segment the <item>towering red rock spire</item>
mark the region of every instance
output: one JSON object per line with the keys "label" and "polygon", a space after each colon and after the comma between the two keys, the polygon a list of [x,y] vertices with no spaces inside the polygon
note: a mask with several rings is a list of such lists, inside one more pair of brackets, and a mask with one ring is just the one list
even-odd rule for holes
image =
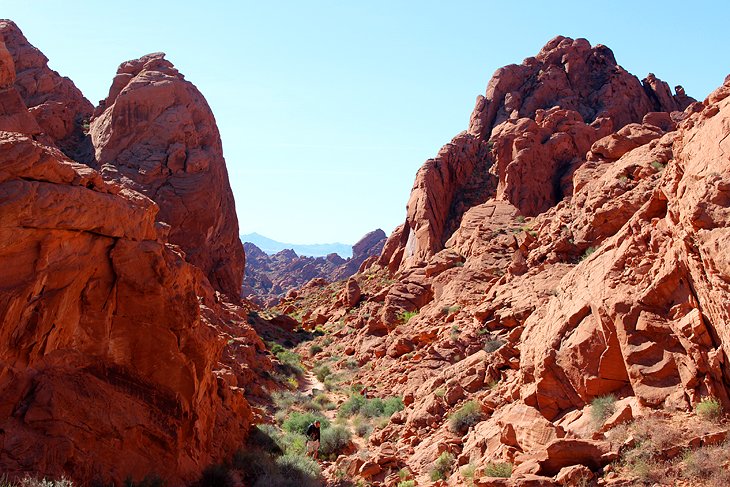
{"label": "towering red rock spire", "polygon": [[242,282],[245,256],[238,235],[238,225],[233,197],[230,187],[219,134],[214,117],[202,94],[159,52],[121,64],[114,79],[108,96],[100,105],[91,124],[91,135],[97,161],[105,178],[114,179],[154,200],[160,207],[159,219],[170,225],[170,241],[184,250],[187,260],[203,270],[213,287],[234,299],[238,299]]}

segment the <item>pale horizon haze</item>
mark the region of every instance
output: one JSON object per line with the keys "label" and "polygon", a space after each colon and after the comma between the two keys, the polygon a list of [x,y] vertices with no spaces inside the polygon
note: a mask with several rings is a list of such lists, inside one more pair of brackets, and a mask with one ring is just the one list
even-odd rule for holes
{"label": "pale horizon haze", "polygon": [[493,71],[506,64],[519,64],[555,36],[582,37],[612,49],[619,64],[642,80],[650,71],[673,87],[682,84],[687,94],[701,100],[722,83],[730,68],[728,57],[730,6],[725,2],[683,2],[641,3],[618,1],[599,5],[585,2],[397,1],[346,2],[342,1],[214,2],[128,1],[123,3],[1,0],[0,17],[15,21],[29,40],[49,58],[49,67],[72,79],[93,104],[105,98],[119,63],[159,50],[207,97],[220,129],[231,185],[235,196],[241,234],[255,232],[283,242],[304,244],[339,242],[351,244],[370,231],[380,227],[388,234],[405,219],[405,206],[418,168],[466,127],[477,96],[483,94]]}

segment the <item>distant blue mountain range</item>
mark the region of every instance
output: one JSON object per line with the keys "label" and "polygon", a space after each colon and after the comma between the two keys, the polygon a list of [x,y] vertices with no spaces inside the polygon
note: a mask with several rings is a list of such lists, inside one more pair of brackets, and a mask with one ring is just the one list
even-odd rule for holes
{"label": "distant blue mountain range", "polygon": [[255,245],[267,254],[274,254],[282,250],[288,249],[292,249],[300,256],[312,256],[316,257],[325,256],[332,253],[336,253],[346,259],[352,256],[352,246],[340,243],[322,244],[295,244],[279,242],[256,233],[251,233],[240,236],[242,242],[249,242]]}

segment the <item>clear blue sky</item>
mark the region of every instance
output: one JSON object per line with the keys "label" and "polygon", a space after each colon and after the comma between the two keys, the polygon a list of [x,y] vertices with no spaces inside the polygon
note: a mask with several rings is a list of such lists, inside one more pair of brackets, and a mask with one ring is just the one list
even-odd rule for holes
{"label": "clear blue sky", "polygon": [[140,1],[112,2],[100,1],[0,0],[0,16],[16,21],[29,39],[50,58],[50,66],[73,80],[93,103],[105,97],[117,67],[122,61],[160,50],[203,92],[215,113],[221,132],[242,233],[255,231],[278,240],[297,243],[340,242],[351,243],[377,226],[389,233],[404,220],[406,202],[418,167],[466,126],[477,95],[483,93],[491,74],[502,65],[521,62],[558,34],[611,46],[620,65],[641,78],[651,71],[673,86],[681,83],[689,94],[701,100],[729,74],[730,2],[650,2],[616,1],[603,2],[381,1]]}

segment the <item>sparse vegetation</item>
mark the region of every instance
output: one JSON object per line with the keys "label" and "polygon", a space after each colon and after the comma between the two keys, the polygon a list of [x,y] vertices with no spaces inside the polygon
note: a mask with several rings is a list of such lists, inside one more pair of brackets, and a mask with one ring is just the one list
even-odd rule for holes
{"label": "sparse vegetation", "polygon": [[711,421],[716,421],[721,417],[722,413],[722,407],[719,401],[716,398],[710,397],[708,398],[704,398],[701,402],[696,405],[696,414],[703,419]]}
{"label": "sparse vegetation", "polygon": [[385,399],[377,398],[368,399],[363,397],[358,391],[350,396],[350,398],[342,404],[339,411],[339,415],[346,418],[350,417],[358,413],[368,418],[383,417],[389,417],[396,412],[401,410],[405,407],[400,397],[390,397]]}
{"label": "sparse vegetation", "polygon": [[311,357],[312,356],[313,356],[323,351],[323,350],[322,346],[316,344],[312,344],[309,349]]}
{"label": "sparse vegetation", "polygon": [[352,435],[349,429],[343,426],[335,426],[321,430],[321,434],[320,453],[326,458],[330,458],[342,452],[350,445]]}
{"label": "sparse vegetation", "polygon": [[445,396],[446,392],[445,388],[441,387],[434,390],[434,395],[440,398],[442,398]]}
{"label": "sparse vegetation", "polygon": [[0,477],[0,487],[73,487],[73,482],[65,477],[56,480],[44,478],[40,479],[30,476],[23,477],[19,482],[10,481],[8,477],[3,473]]}
{"label": "sparse vegetation", "polygon": [[615,412],[615,405],[616,399],[614,395],[609,394],[607,395],[601,396],[594,398],[591,402],[591,419],[594,426],[597,429],[604,424],[605,420]]}
{"label": "sparse vegetation", "polygon": [[596,251],[596,247],[590,246],[592,247],[588,247],[584,252],[581,258],[581,261],[586,259]]}
{"label": "sparse vegetation", "polygon": [[315,376],[320,382],[324,382],[328,376],[332,375],[331,369],[326,365],[322,365],[315,367],[311,370]]}
{"label": "sparse vegetation", "polygon": [[413,480],[403,480],[405,481],[400,481],[397,485],[397,487],[414,487],[415,485],[415,481]]}
{"label": "sparse vegetation", "polygon": [[488,463],[484,468],[484,475],[490,477],[496,477],[509,478],[512,473],[513,465],[508,462],[498,462],[494,463]]}
{"label": "sparse vegetation", "polygon": [[481,421],[482,415],[481,406],[477,400],[472,400],[467,402],[458,410],[449,416],[449,429],[453,432],[458,433],[462,433],[468,430],[468,428]]}
{"label": "sparse vegetation", "polygon": [[283,423],[282,426],[283,430],[289,432],[304,435],[308,426],[318,419],[321,423],[321,428],[326,429],[330,424],[328,419],[320,415],[309,412],[292,412]]}
{"label": "sparse vegetation", "polygon": [[663,171],[666,167],[666,164],[664,164],[658,161],[653,161],[651,164],[651,165],[655,170],[659,172]]}
{"label": "sparse vegetation", "polygon": [[405,311],[399,314],[398,316],[399,320],[403,323],[406,323],[412,318],[418,314],[418,310],[414,310],[416,311]]}
{"label": "sparse vegetation", "polygon": [[498,338],[494,338],[496,339],[491,339],[486,341],[484,346],[484,350],[489,353],[494,352],[503,346],[506,342],[505,340]]}
{"label": "sparse vegetation", "polygon": [[475,475],[476,469],[475,465],[471,463],[461,468],[460,472],[462,477],[467,480],[468,485],[473,485],[473,480]]}
{"label": "sparse vegetation", "polygon": [[451,453],[447,452],[443,452],[436,460],[433,467],[430,472],[430,479],[433,481],[439,480],[447,478],[450,471],[455,458]]}

